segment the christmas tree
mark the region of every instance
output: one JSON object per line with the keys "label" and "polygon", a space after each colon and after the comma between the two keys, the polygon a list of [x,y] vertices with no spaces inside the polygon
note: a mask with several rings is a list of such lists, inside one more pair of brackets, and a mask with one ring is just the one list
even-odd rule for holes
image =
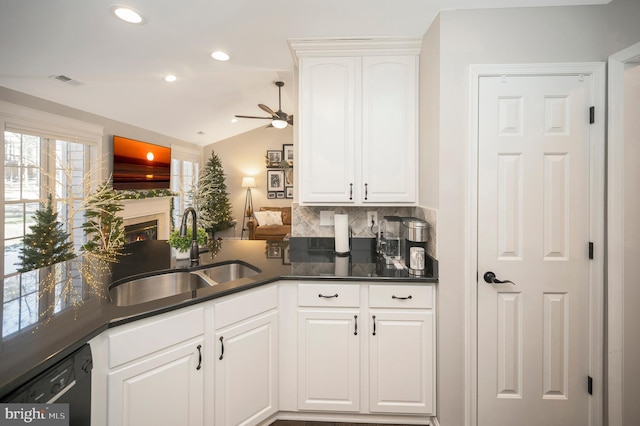
{"label": "christmas tree", "polygon": [[117,256],[121,253],[125,243],[125,234],[122,217],[118,216],[118,212],[124,208],[121,202],[122,195],[112,189],[107,181],[97,188],[96,192],[92,194],[88,197],[85,215],[87,220],[83,225],[87,237],[87,241],[82,247],[83,251],[90,253],[103,260],[109,262],[117,262]]}
{"label": "christmas tree", "polygon": [[30,227],[31,233],[24,236],[24,245],[19,256],[22,267],[17,271],[24,272],[37,269],[74,258],[73,247],[73,243],[69,239],[69,234],[63,230],[63,225],[57,221],[58,213],[53,210],[52,196],[49,195],[47,204],[44,210],[39,210],[34,213],[35,224]]}
{"label": "christmas tree", "polygon": [[231,213],[231,206],[225,182],[225,177],[223,168],[219,157],[213,152],[199,178],[198,185],[195,196],[197,208],[199,225],[212,235],[216,232],[230,228],[233,224],[233,217]]}

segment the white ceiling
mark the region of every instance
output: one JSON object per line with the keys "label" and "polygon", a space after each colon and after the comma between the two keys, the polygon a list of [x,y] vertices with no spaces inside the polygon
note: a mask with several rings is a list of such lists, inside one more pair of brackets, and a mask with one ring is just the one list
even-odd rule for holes
{"label": "white ceiling", "polygon": [[[594,4],[605,4],[610,0],[270,0],[0,0],[0,85],[18,91],[200,145],[206,145],[269,124],[266,120],[239,119],[237,123],[230,123],[234,114],[267,116],[256,104],[263,103],[277,111],[278,96],[274,81],[284,80],[282,110],[293,114],[293,59],[287,42],[288,38],[313,37],[355,37],[388,36],[422,37],[440,9],[449,9]],[[117,20],[110,11],[114,2],[131,6],[144,15],[147,23],[137,26]],[[214,61],[209,54],[216,49],[227,50],[233,57],[225,63]],[[48,77],[61,74],[83,83],[75,87]],[[176,83],[165,83],[162,78],[170,72],[178,76]]]}

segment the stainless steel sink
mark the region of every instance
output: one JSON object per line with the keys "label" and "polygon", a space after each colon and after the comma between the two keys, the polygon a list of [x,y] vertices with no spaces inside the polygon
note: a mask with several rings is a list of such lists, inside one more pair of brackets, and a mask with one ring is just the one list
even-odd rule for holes
{"label": "stainless steel sink", "polygon": [[123,282],[117,281],[110,285],[109,290],[111,301],[118,306],[129,306],[156,300],[228,282],[250,277],[262,271],[244,262],[233,262],[224,264],[214,265],[190,271],[169,271],[146,277]]}
{"label": "stainless steel sink", "polygon": [[262,271],[250,265],[237,262],[233,263],[221,264],[198,270],[198,271],[218,284],[249,277],[256,275]]}
{"label": "stainless steel sink", "polygon": [[170,272],[137,279],[118,284],[119,283],[115,283],[110,286],[109,291],[112,302],[118,306],[129,306],[160,299],[183,293],[190,292],[201,288],[210,287],[216,283],[211,282],[199,275],[183,271],[181,272]]}

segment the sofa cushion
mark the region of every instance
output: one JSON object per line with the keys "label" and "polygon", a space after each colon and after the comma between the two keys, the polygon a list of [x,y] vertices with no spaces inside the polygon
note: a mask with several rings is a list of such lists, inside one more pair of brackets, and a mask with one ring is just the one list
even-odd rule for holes
{"label": "sofa cushion", "polygon": [[258,239],[269,239],[269,237],[276,237],[281,238],[285,236],[286,234],[290,233],[290,226],[284,225],[280,226],[272,226],[260,227],[256,229],[255,236]]}
{"label": "sofa cushion", "polygon": [[266,226],[267,224],[267,212],[261,211],[259,212],[254,212],[254,216],[258,223],[258,226]]}
{"label": "sofa cushion", "polygon": [[282,226],[283,224],[282,216],[282,212],[278,211],[266,211],[267,217],[267,225],[270,226]]}
{"label": "sofa cushion", "polygon": [[261,207],[260,210],[261,212],[272,211],[277,211],[281,212],[283,225],[291,225],[292,216],[292,212],[291,207]]}

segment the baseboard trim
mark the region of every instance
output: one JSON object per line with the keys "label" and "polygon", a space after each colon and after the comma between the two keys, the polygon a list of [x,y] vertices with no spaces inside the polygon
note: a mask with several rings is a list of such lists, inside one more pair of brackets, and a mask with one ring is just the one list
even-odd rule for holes
{"label": "baseboard trim", "polygon": [[280,411],[259,424],[259,426],[268,426],[278,420],[303,421],[310,421],[338,423],[350,422],[351,423],[366,423],[389,424],[416,425],[440,426],[435,417],[408,415],[392,415],[370,414],[344,413],[297,412]]}

